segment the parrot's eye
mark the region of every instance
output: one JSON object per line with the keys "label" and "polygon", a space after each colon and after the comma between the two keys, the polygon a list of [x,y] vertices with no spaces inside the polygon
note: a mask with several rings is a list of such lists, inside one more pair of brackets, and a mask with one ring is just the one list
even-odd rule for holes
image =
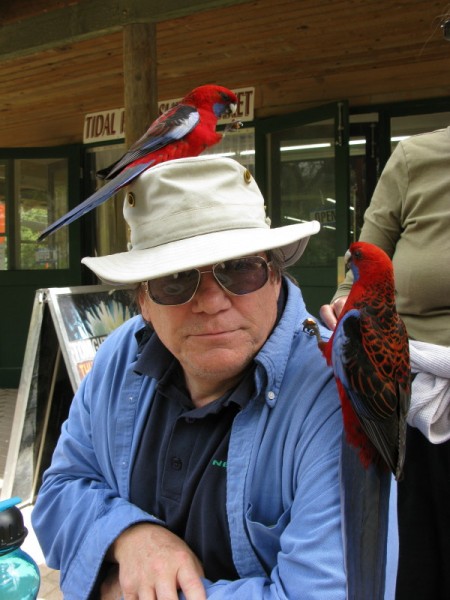
{"label": "parrot's eye", "polygon": [[359,250],[357,250],[354,254],[355,259],[360,260],[363,256],[361,251]]}

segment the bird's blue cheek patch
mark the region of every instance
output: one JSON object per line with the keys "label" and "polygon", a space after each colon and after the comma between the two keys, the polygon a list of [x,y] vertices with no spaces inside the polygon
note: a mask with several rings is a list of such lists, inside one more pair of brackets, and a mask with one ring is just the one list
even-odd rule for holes
{"label": "bird's blue cheek patch", "polygon": [[216,117],[219,118],[223,115],[225,109],[225,105],[222,103],[214,103],[213,106],[213,111]]}
{"label": "bird's blue cheek patch", "polygon": [[354,281],[357,281],[359,278],[359,270],[357,266],[353,263],[351,265],[352,274],[353,272]]}

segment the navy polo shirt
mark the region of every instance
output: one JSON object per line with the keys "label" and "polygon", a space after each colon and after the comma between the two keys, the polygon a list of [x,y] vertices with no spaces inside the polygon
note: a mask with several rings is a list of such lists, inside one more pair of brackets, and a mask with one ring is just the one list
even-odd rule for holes
{"label": "navy polo shirt", "polygon": [[200,408],[194,406],[185,387],[183,372],[178,362],[151,329],[142,330],[140,343],[142,350],[135,369],[138,373],[155,378],[158,384],[138,449],[131,476],[130,497],[132,502],[147,512],[161,519],[168,529],[184,540],[202,562],[206,577],[212,581],[224,578],[230,580],[239,579],[232,558],[230,538],[226,510],[226,471],[229,440],[232,422],[254,393],[253,365],[246,372],[238,385],[222,397]]}

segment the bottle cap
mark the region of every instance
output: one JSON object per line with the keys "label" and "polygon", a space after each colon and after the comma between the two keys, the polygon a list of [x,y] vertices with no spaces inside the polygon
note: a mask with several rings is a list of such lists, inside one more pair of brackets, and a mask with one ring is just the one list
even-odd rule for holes
{"label": "bottle cap", "polygon": [[10,499],[0,502],[0,551],[2,551],[20,546],[29,532],[24,525],[22,513],[16,504],[20,502],[20,498],[15,497]]}

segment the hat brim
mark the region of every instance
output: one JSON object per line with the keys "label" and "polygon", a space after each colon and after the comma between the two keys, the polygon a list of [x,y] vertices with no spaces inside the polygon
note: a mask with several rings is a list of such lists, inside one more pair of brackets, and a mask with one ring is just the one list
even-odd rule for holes
{"label": "hat brim", "polygon": [[285,267],[293,265],[302,255],[311,235],[318,233],[320,226],[318,220],[271,229],[261,228],[239,229],[215,232],[176,241],[143,250],[136,250],[100,257],[84,257],[81,262],[88,267],[105,283],[123,285],[141,282],[192,268],[205,266],[226,260],[278,248],[283,252]]}

